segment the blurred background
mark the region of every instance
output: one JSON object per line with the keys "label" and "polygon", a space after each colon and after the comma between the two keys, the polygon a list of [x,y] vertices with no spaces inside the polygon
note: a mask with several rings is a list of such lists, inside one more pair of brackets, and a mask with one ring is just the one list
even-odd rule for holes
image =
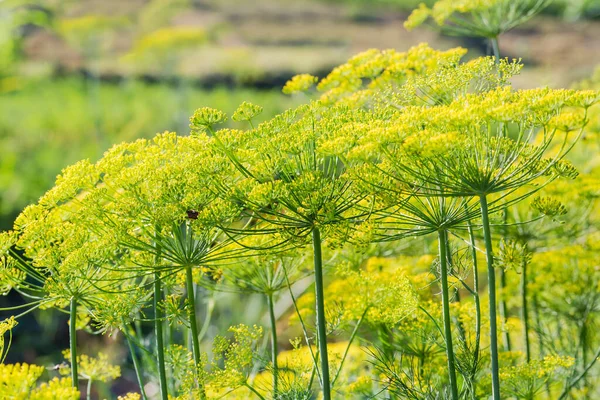
{"label": "blurred background", "polygon": [[[455,38],[424,29],[407,32],[402,24],[418,0],[0,0],[0,230],[10,229],[17,213],[51,187],[57,174],[66,166],[86,157],[94,161],[113,144],[150,136],[166,130],[187,134],[189,117],[197,107],[212,106],[231,114],[244,99],[264,107],[263,120],[307,99],[281,94],[281,86],[294,74],[310,73],[321,77],[356,53],[371,48],[394,48],[402,51],[421,42],[429,42],[432,47],[442,49],[461,46],[469,48],[469,58],[488,53],[487,43],[479,39]],[[523,58],[525,70],[515,81],[516,87],[567,87],[591,74],[600,61],[600,0],[556,0],[544,13],[500,38],[501,56]],[[46,364],[60,362],[60,350],[69,346],[66,319],[56,312],[32,313],[20,321],[7,362],[25,361]],[[264,317],[260,299],[239,300],[239,295],[219,294],[210,299],[217,315],[230,315],[225,320],[259,324]],[[88,341],[85,346],[103,348],[114,345],[116,353],[126,353],[114,338],[98,337]],[[0,307],[22,302],[19,298],[0,298]],[[125,370],[122,382],[135,381],[131,371]],[[10,312],[0,311],[0,321]]]}

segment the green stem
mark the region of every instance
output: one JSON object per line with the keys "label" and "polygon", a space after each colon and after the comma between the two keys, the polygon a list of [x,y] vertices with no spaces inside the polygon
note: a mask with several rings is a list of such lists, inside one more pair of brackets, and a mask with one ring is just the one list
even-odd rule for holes
{"label": "green stem", "polygon": [[86,398],[87,400],[91,400],[91,395],[92,379],[88,379],[87,386],[86,394]]}
{"label": "green stem", "polygon": [[247,383],[244,383],[245,388],[246,387],[256,395],[259,399],[264,400],[265,400],[264,396],[261,395],[257,390]]}
{"label": "green stem", "polygon": [[[284,268],[284,272],[286,280],[287,287],[297,316],[299,320],[305,340],[307,346],[313,362],[313,372],[317,372],[316,373],[321,381],[320,374],[318,370],[317,364],[318,364],[316,356],[310,341],[306,325],[304,322],[292,289],[286,269]],[[314,376],[311,376],[311,387]]]}
{"label": "green stem", "polygon": [[496,63],[499,63],[500,59],[500,54],[498,37],[496,36],[497,37],[490,38],[491,46],[492,46],[492,50]]}
{"label": "green stem", "polygon": [[[186,285],[189,315],[188,314],[191,331],[193,354],[196,369],[201,368],[199,338],[196,316],[194,288],[193,278],[191,265],[186,265]],[[204,384],[198,380],[198,387],[199,385],[201,399],[205,399],[206,397],[204,389]]]}
{"label": "green stem", "polygon": [[567,383],[564,389],[559,398],[559,400],[562,400],[566,398],[572,388],[579,383],[580,380],[584,378],[594,365],[600,357],[600,349],[599,347],[594,356],[588,364],[579,375],[572,380]]}
{"label": "green stem", "polygon": [[153,303],[155,319],[155,329],[157,352],[158,369],[160,388],[160,398],[163,400],[168,400],[168,394],[165,361],[163,333],[163,315],[159,304],[162,299],[161,280],[160,274],[157,270],[154,275],[154,299]]}
{"label": "green stem", "polygon": [[278,353],[277,332],[276,319],[274,309],[273,294],[269,293],[267,297],[268,303],[269,312],[271,328],[271,350],[273,369],[273,399],[277,398],[278,392],[278,368],[277,357]]}
{"label": "green stem", "polygon": [[316,307],[318,342],[321,364],[321,370],[323,396],[323,400],[331,400],[329,373],[329,368],[327,346],[326,325],[324,303],[324,290],[323,277],[322,258],[320,233],[318,228],[314,227],[312,231],[312,235],[314,259],[315,285]]}
{"label": "green stem", "polygon": [[[499,305],[499,312],[502,323],[504,328],[502,332],[503,346],[504,351],[511,351],[511,340],[509,330],[507,329],[508,311],[507,303],[506,298],[507,285],[506,272],[503,267],[498,270],[500,276]],[[507,237],[508,215],[508,210],[506,206],[503,209],[503,241],[506,241]]]}
{"label": "green stem", "polygon": [[504,351],[511,351],[511,341],[509,332],[506,326],[508,318],[508,311],[506,301],[506,289],[507,285],[506,278],[506,274],[503,268],[500,268],[499,271],[500,278],[499,305],[499,311],[500,317],[504,326],[502,333],[503,345]]}
{"label": "green stem", "polygon": [[[582,367],[584,370],[587,363],[587,349],[588,345],[587,338],[588,334],[587,333],[587,323],[586,318],[582,321],[580,332],[581,359]],[[588,384],[585,376],[582,378],[583,382],[583,388],[587,389]]]}
{"label": "green stem", "polygon": [[524,342],[526,359],[527,363],[529,363],[531,358],[531,353],[529,337],[529,319],[528,314],[527,291],[527,263],[523,261],[520,286],[521,296],[521,315],[523,326],[523,338]]}
{"label": "green stem", "polygon": [[[162,324],[163,330],[163,348],[169,349],[173,343],[172,326],[167,320],[166,314],[163,314],[163,321],[168,322]],[[175,382],[173,378],[173,364],[165,362],[165,370],[168,384],[167,389],[167,393],[173,393],[175,390]],[[169,288],[163,285],[162,288],[161,299],[166,299],[169,295]]]}
{"label": "green stem", "polygon": [[331,383],[332,386],[334,386],[342,370],[343,365],[346,359],[349,352],[351,346],[358,332],[358,330],[362,323],[370,307],[366,307],[363,313],[357,322],[354,328],[348,341],[348,345],[347,345],[341,360],[338,367],[337,371]]}
{"label": "green stem", "polygon": [[452,398],[454,400],[458,400],[458,388],[456,374],[454,353],[453,350],[451,321],[449,302],[449,298],[447,262],[446,232],[443,228],[438,231],[438,243],[440,263],[440,271],[442,295],[444,333],[446,348],[448,367]]}
{"label": "green stem", "polygon": [[126,338],[132,360],[141,395],[143,400],[147,400],[147,398],[144,387],[141,367],[135,351],[135,349],[132,339],[131,341],[130,333],[123,331],[125,338]]}
{"label": "green stem", "polygon": [[70,324],[69,328],[70,338],[70,346],[71,368],[72,386],[78,390],[79,385],[78,376],[77,351],[76,324],[77,314],[77,299],[74,297],[72,297],[70,303]]}
{"label": "green stem", "polygon": [[[475,237],[470,219],[468,222],[468,229],[471,247],[471,251],[473,266],[473,293],[475,305],[476,318],[475,322],[476,326],[475,339],[474,358],[473,367],[471,372],[473,376],[473,385],[475,384],[475,375],[479,358],[481,334],[481,305],[479,293],[479,279],[478,272],[477,251]],[[473,387],[473,393],[475,393]]]}
{"label": "green stem", "polygon": [[546,353],[544,344],[543,339],[543,333],[541,319],[538,299],[536,294],[534,291],[532,298],[532,305],[534,314],[535,322],[535,331],[537,334],[538,346],[539,358],[543,358]]}
{"label": "green stem", "polygon": [[496,301],[496,289],[494,264],[492,242],[489,219],[487,199],[485,194],[480,197],[480,203],[486,254],[488,281],[489,305],[490,341],[491,370],[492,384],[492,392],[494,400],[500,400],[499,362],[498,355],[497,332]]}

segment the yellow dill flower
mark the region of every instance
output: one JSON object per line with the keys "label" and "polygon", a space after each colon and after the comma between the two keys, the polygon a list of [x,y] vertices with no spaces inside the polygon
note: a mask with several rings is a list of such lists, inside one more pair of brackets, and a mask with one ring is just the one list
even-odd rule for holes
{"label": "yellow dill flower", "polygon": [[141,395],[137,393],[129,393],[127,394],[122,396],[118,396],[117,400],[139,400],[141,399]]}
{"label": "yellow dill flower", "polygon": [[37,381],[44,371],[44,368],[40,366],[25,364],[0,364],[0,387],[2,395],[6,398],[25,399],[34,390]]}
{"label": "yellow dill flower", "polygon": [[567,209],[561,202],[556,199],[549,197],[543,197],[537,196],[532,200],[531,206],[542,214],[550,217],[554,219],[563,215],[567,214]]}
{"label": "yellow dill flower", "polygon": [[263,335],[263,328],[256,326],[250,327],[242,324],[228,328],[229,332],[233,333],[233,339],[228,339],[219,335],[214,339],[213,346],[213,353],[215,357],[212,363],[212,370],[208,377],[208,384],[217,390],[221,390],[225,389],[232,390],[239,388],[246,385],[254,363],[256,355],[255,347],[257,342]]}
{"label": "yellow dill flower", "polygon": [[[17,324],[16,319],[12,316],[0,322],[0,365],[4,361],[7,351],[8,353],[8,348],[5,348],[5,335],[8,331],[11,336],[12,334],[12,330]],[[9,342],[10,345],[10,339]]]}
{"label": "yellow dill flower", "polygon": [[224,123],[227,119],[227,115],[223,112],[219,110],[213,108],[207,107],[202,107],[204,108],[197,109],[194,113],[190,118],[190,128],[194,131],[203,131],[206,129],[212,128],[214,125]]}
{"label": "yellow dill flower", "polygon": [[256,116],[263,112],[263,107],[247,102],[243,102],[236,110],[232,116],[233,121],[249,121]]}
{"label": "yellow dill flower", "polygon": [[[120,366],[111,364],[108,357],[105,353],[99,352],[96,359],[85,354],[77,355],[78,372],[81,378],[86,380],[106,382],[113,380],[121,376],[121,371]],[[67,376],[71,371],[69,366],[68,368],[61,368],[60,373]],[[63,355],[66,360],[70,360],[70,350],[64,350]]]}
{"label": "yellow dill flower", "polygon": [[510,0],[437,0],[431,9],[422,3],[418,9],[414,10],[404,24],[405,28],[411,30],[425,23],[430,19],[434,21],[436,25],[456,35],[489,37],[495,37],[530,19],[548,5],[551,1],[527,0],[516,1]]}
{"label": "yellow dill flower", "polygon": [[27,400],[77,400],[80,398],[80,394],[78,390],[72,386],[71,378],[55,378],[46,383],[42,383],[39,387],[32,391]]}
{"label": "yellow dill flower", "polygon": [[318,78],[309,74],[300,74],[293,77],[287,81],[282,90],[282,92],[286,94],[290,94],[307,91],[317,82]]}
{"label": "yellow dill flower", "polygon": [[431,9],[425,4],[421,3],[418,8],[412,11],[408,18],[404,23],[404,27],[408,30],[412,30],[421,25],[430,17],[431,13]]}
{"label": "yellow dill flower", "polygon": [[341,305],[343,312],[341,318],[346,321],[358,320],[364,318],[365,322],[373,324],[384,324],[395,325],[412,313],[417,305],[416,295],[403,271],[382,271],[374,264],[368,264],[367,270],[351,270],[347,265],[339,265],[338,274],[344,278],[333,281],[328,287],[326,293],[330,305],[335,304]]}
{"label": "yellow dill flower", "polygon": [[544,389],[545,384],[551,380],[557,380],[568,375],[575,360],[571,357],[565,357],[553,355],[549,355],[540,360],[535,360],[514,366],[500,368],[501,387],[505,395],[513,396],[517,398],[532,398],[538,393]]}

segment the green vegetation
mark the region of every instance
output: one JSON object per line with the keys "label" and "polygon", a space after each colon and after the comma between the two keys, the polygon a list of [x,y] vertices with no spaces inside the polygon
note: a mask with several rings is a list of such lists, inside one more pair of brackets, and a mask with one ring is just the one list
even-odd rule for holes
{"label": "green vegetation", "polygon": [[[483,399],[580,400],[600,397],[600,277],[598,270],[600,243],[600,71],[570,88],[521,88],[515,85],[525,67],[520,59],[505,58],[507,34],[560,6],[548,0],[444,0],[418,5],[404,24],[408,29],[424,28],[485,43],[489,56],[469,55],[464,47],[416,45],[406,51],[372,49],[360,52],[323,75],[310,69],[293,77],[279,90],[217,86],[216,81],[237,82],[250,63],[231,66],[235,79],[182,73],[191,57],[220,42],[224,24],[170,24],[193,14],[195,6],[187,1],[157,0],[112,13],[74,12],[76,4],[58,2],[32,7],[15,0],[2,9],[0,27],[13,35],[0,45],[5,70],[0,79],[0,140],[5,151],[0,159],[1,215],[8,228],[0,233],[0,397],[19,399],[113,399],[124,400],[249,399],[272,400],[353,399]],[[83,74],[45,70],[26,56],[27,38],[18,29],[41,27],[78,50]],[[257,10],[224,2],[203,4],[206,10],[248,16]]]}
{"label": "green vegetation", "polygon": [[101,84],[93,99],[84,80],[70,78],[55,81],[42,80],[26,81],[18,92],[0,94],[0,142],[4,151],[0,164],[0,181],[3,187],[0,208],[4,227],[10,226],[11,217],[28,203],[33,201],[52,185],[55,177],[65,166],[82,158],[98,159],[111,143],[145,137],[167,130],[187,131],[188,117],[198,105],[217,106],[231,112],[244,100],[250,100],[265,107],[264,117],[272,116],[286,109],[297,101],[276,92],[247,89],[230,90],[225,88],[204,90],[188,87],[181,89],[163,84],[146,84],[134,81],[127,81],[120,84]]}

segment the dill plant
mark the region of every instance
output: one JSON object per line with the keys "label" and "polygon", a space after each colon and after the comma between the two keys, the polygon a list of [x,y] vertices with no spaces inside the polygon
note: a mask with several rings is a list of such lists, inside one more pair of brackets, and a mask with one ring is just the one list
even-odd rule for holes
{"label": "dill plant", "polygon": [[[204,168],[214,168],[215,164],[207,163],[205,158],[210,157],[205,143],[191,138],[178,138],[173,134],[166,133],[157,137],[151,142],[139,141],[131,146],[113,148],[96,165],[104,173],[101,181],[96,184],[98,199],[85,210],[96,217],[89,226],[105,235],[116,235],[118,243],[132,258],[128,269],[140,275],[153,274],[154,304],[159,361],[162,390],[166,390],[166,380],[162,350],[161,308],[158,303],[163,299],[161,282],[172,277],[177,281],[177,274],[184,272],[183,280],[187,295],[185,306],[187,310],[195,368],[202,369],[194,295],[194,269],[201,273],[208,271],[215,262],[230,259],[239,253],[239,249],[228,249],[229,242],[215,225],[235,217],[235,210],[222,208],[217,210],[218,202],[212,202],[214,195],[204,189],[208,180],[213,179],[215,172]],[[197,383],[202,397],[203,385],[199,372]],[[174,180],[165,179],[169,174]]]}
{"label": "dill plant", "polygon": [[[166,379],[162,338],[162,280],[170,279],[183,270],[188,300],[186,304],[196,366],[201,368],[193,286],[192,267],[210,268],[212,262],[232,257],[233,253],[226,251],[227,242],[219,241],[219,233],[213,221],[218,218],[228,218],[226,209],[219,215],[205,205],[211,204],[209,194],[201,189],[206,183],[197,178],[213,176],[192,168],[207,165],[193,163],[201,156],[200,149],[205,148],[199,140],[187,138],[177,141],[175,135],[164,134],[157,137],[153,142],[142,141],[113,148],[95,165],[83,162],[68,170],[60,177],[55,188],[40,200],[40,205],[29,208],[16,222],[16,232],[21,235],[16,245],[29,250],[24,254],[36,264],[47,265],[52,260],[58,270],[51,279],[37,278],[49,287],[57,279],[71,301],[72,358],[76,357],[74,337],[77,307],[90,297],[101,305],[97,313],[91,304],[89,314],[108,326],[122,328],[126,321],[132,321],[150,295],[145,289],[149,284],[154,287],[154,311],[159,362],[158,366],[162,393],[166,396]],[[190,177],[187,185],[174,186],[165,177],[170,174],[179,181],[184,171],[190,174],[198,173],[198,177]],[[91,295],[101,296],[120,292],[126,295],[118,297],[123,303],[109,301],[108,306]],[[64,247],[64,260],[57,257],[62,253],[45,251],[58,243]],[[73,379],[76,383],[77,364],[73,359]],[[63,236],[67,230],[71,234],[68,238]],[[82,231],[76,236],[75,226]],[[148,282],[147,275],[154,277]]]}
{"label": "dill plant", "polygon": [[[420,188],[426,188],[425,193],[446,197],[474,198],[479,200],[486,248],[490,302],[490,329],[494,396],[499,399],[498,361],[496,339],[496,326],[495,275],[489,215],[498,209],[498,204],[489,209],[488,197],[496,193],[501,193],[496,202],[508,204],[518,201],[536,190],[510,198],[516,190],[539,178],[553,179],[561,174],[558,163],[572,144],[566,142],[568,134],[563,133],[564,137],[551,156],[544,158],[547,148],[555,144],[554,136],[560,133],[557,122],[562,118],[570,118],[571,114],[556,115],[561,109],[577,104],[584,109],[588,107],[586,95],[569,92],[548,92],[546,99],[559,103],[544,107],[544,98],[538,98],[539,92],[524,92],[512,94],[503,88],[480,95],[468,95],[463,98],[470,103],[467,108],[460,98],[448,107],[459,106],[449,114],[443,115],[444,106],[432,107],[436,114],[431,122],[442,116],[442,132],[453,132],[456,128],[459,134],[443,133],[444,140],[441,152],[430,157],[414,157],[409,164],[404,159],[400,166],[412,184]],[[506,109],[491,110],[485,105],[487,115],[482,118],[473,114],[465,119],[465,115],[460,116],[459,109],[468,109],[471,114],[478,108],[476,96],[485,104],[491,99],[493,103],[508,105],[511,97],[519,103],[514,114]],[[519,136],[515,139],[509,139],[504,132],[508,124],[519,127]],[[539,128],[544,130],[542,143],[535,147],[529,144]],[[426,134],[433,126],[422,123]],[[580,124],[577,128],[580,135],[585,119]],[[441,137],[434,134],[433,139]]]}
{"label": "dill plant", "polygon": [[[317,337],[321,367],[319,376],[325,400],[331,398],[324,296],[322,242],[328,235],[347,236],[353,224],[362,220],[365,214],[354,207],[357,202],[365,200],[365,195],[356,191],[339,158],[329,153],[321,146],[326,139],[335,134],[337,123],[351,117],[346,107],[325,107],[317,102],[289,110],[271,120],[245,131],[225,129],[216,131],[212,127],[226,118],[219,110],[199,109],[192,118],[192,127],[201,132],[206,130],[214,139],[215,149],[228,158],[238,171],[239,178],[233,182],[224,181],[218,183],[222,198],[229,202],[240,206],[248,223],[243,229],[228,228],[234,234],[252,235],[273,234],[279,237],[278,243],[270,244],[271,248],[284,245],[303,246],[312,242],[316,297]],[[261,110],[246,103],[233,116],[239,119],[250,121]]]}
{"label": "dill plant", "polygon": [[457,1],[445,0],[437,0],[431,8],[423,3],[411,13],[404,26],[410,30],[424,24],[428,24],[439,29],[443,32],[452,35],[484,38],[489,40],[492,48],[492,53],[497,59],[501,58],[498,43],[498,39],[500,35],[528,21],[550,4],[553,0],[521,0],[517,1],[509,0],[461,0]]}
{"label": "dill plant", "polygon": [[[262,328],[240,325],[230,328],[233,338],[217,337],[214,341],[212,362],[200,349],[194,286],[259,293],[267,298],[271,336],[271,398],[310,398],[314,380],[319,379],[324,400],[339,395],[375,396],[386,391],[392,398],[482,397],[490,394],[532,398],[545,389],[549,396],[557,393],[557,379],[565,381],[558,398],[565,399],[575,390],[588,391],[587,375],[598,358],[598,351],[591,354],[598,300],[594,258],[598,249],[597,238],[555,250],[546,248],[550,234],[538,228],[528,211],[520,215],[523,200],[535,194],[551,192],[551,181],[576,176],[575,168],[564,159],[588,124],[588,109],[600,100],[598,91],[536,89],[515,91],[507,83],[521,68],[520,63],[486,57],[462,63],[463,48],[440,52],[422,44],[404,53],[372,50],[359,54],[321,80],[309,75],[296,76],[283,88],[288,93],[316,90],[317,99],[260,124],[254,122],[263,108],[244,102],[231,118],[248,129],[215,129],[228,118],[223,112],[209,108],[198,109],[191,118],[192,136],[186,137],[167,132],[147,140],[113,146],[96,164],[84,161],[64,170],[52,189],[18,218],[13,231],[0,235],[0,286],[3,292],[16,291],[32,299],[23,309],[54,307],[70,313],[70,378],[47,385],[76,397],[80,375],[91,381],[113,378],[118,372],[101,357],[97,360],[77,354],[76,329],[90,324],[103,332],[120,329],[128,339],[143,397],[143,377],[135,357],[136,334],[129,327],[149,320],[154,323],[160,396],[165,400],[177,385],[179,398],[233,396],[267,398],[268,371],[255,375]],[[414,23],[429,17],[471,30],[487,12],[490,18],[478,33],[491,38],[534,14],[545,2],[524,2],[523,9],[502,1],[452,4],[441,0],[432,10],[421,8]],[[496,269],[520,269],[521,306],[523,311],[525,362],[511,352],[498,352]],[[279,352],[274,295],[288,288],[307,346],[294,339],[291,352]],[[391,242],[432,235],[437,238],[437,257],[373,258]],[[479,292],[477,232],[483,231],[489,300],[489,317],[485,321]],[[303,265],[311,245],[316,293],[296,298],[290,285],[307,275]],[[531,203],[536,212],[556,220],[565,215],[566,207],[553,197],[537,196]],[[42,371],[33,366],[0,366],[30,391]],[[549,330],[561,329],[562,337],[578,336],[578,343],[552,343],[554,352],[569,353],[580,359],[543,354],[541,347]],[[192,352],[164,336],[166,322],[185,321]],[[540,350],[534,358],[529,344],[527,297],[534,297]],[[481,328],[489,323],[490,377],[482,377]],[[491,219],[507,209],[516,212],[503,223],[504,237],[495,250]],[[383,350],[368,345],[372,369],[356,353],[357,342],[379,335]],[[304,320],[315,313],[318,353],[314,352]],[[326,340],[341,327],[351,327],[349,341],[334,343]],[[326,247],[333,249],[329,262],[339,267],[325,285]],[[0,356],[4,351],[4,334],[14,326],[14,319],[0,323]],[[460,301],[460,288],[472,295],[474,304]],[[431,288],[440,286],[442,301],[434,301]],[[466,242],[466,250],[454,250],[454,239]],[[144,318],[144,310],[152,300],[153,318]],[[468,12],[473,21],[454,18]],[[174,369],[168,383],[167,364]],[[433,264],[435,274],[423,272]]]}
{"label": "dill plant", "polygon": [[[113,241],[106,238],[102,240],[94,239],[79,221],[63,219],[62,212],[59,208],[47,207],[41,205],[29,206],[16,220],[13,234],[15,238],[8,257],[12,259],[13,270],[20,271],[21,281],[10,283],[13,289],[32,301],[20,307],[27,308],[20,316],[37,308],[55,308],[61,311],[68,306],[70,341],[73,386],[78,387],[76,330],[86,326],[90,311],[103,302],[107,292],[122,290],[124,286],[116,282],[127,282],[130,277],[103,267],[111,263],[115,249]],[[22,254],[15,249],[22,249]],[[42,203],[49,199],[44,197]]]}
{"label": "dill plant", "polygon": [[[493,388],[495,398],[499,398],[495,275],[489,215],[519,201],[538,190],[536,186],[517,194],[524,186],[539,181],[543,185],[557,177],[570,175],[570,167],[561,160],[583,132],[587,111],[597,100],[596,92],[553,91],[546,89],[514,92],[502,85],[521,68],[518,64],[500,61],[495,68],[493,59],[486,64],[478,60],[459,67],[454,64],[408,78],[401,76],[399,86],[389,82],[377,87],[379,76],[385,69],[387,60],[372,51],[352,60],[345,66],[349,71],[344,74],[344,84],[336,84],[346,93],[339,102],[370,109],[369,123],[342,130],[342,135],[331,142],[330,147],[335,148],[348,159],[355,157],[364,165],[356,172],[357,180],[370,183],[379,193],[386,193],[389,176],[397,181],[389,185],[399,208],[410,206],[411,202],[404,199],[409,197],[475,199],[479,202],[487,258],[490,304],[490,329]],[[407,232],[411,232],[411,222],[418,228],[423,218],[416,214],[414,208],[409,210],[412,221],[405,223]],[[364,78],[371,78],[368,89],[362,89]],[[352,69],[364,73],[353,81]],[[327,77],[317,87],[326,88]],[[387,173],[388,168],[397,169],[391,174]],[[474,218],[464,218],[463,223]],[[454,389],[454,399],[459,395]],[[475,87],[475,93],[468,94]]]}
{"label": "dill plant", "polygon": [[[521,147],[523,143],[528,143],[530,139],[518,138],[513,144],[505,143],[503,149],[489,136],[478,139],[478,143],[490,143],[490,148],[478,150],[472,149],[467,159],[459,157],[454,158],[460,160],[455,165],[456,169],[447,162],[453,163],[452,159],[446,157],[442,163],[443,167],[437,169],[433,176],[440,174],[456,174],[455,178],[460,184],[454,187],[455,195],[478,197],[480,202],[488,269],[488,285],[490,297],[490,313],[493,386],[496,398],[499,397],[498,385],[499,381],[497,375],[498,365],[495,340],[496,334],[495,329],[495,277],[492,242],[489,219],[488,196],[494,193],[502,193],[503,198],[513,191],[534,180],[550,173],[549,179],[559,175],[560,171],[550,171],[564,154],[565,147],[560,147],[557,153],[549,158],[542,159],[546,147],[549,147],[553,137],[557,133],[557,128],[552,126],[551,117],[556,110],[552,108],[544,110],[547,114],[541,118],[549,122],[542,127],[548,134],[545,139],[547,142],[531,152],[525,147]],[[523,115],[521,121],[513,119],[505,122],[521,125],[521,130],[527,126],[530,115]],[[525,195],[520,194],[515,198],[507,201],[511,202],[522,199]],[[540,170],[538,162],[542,162],[544,165]],[[481,163],[488,163],[493,162],[483,167]],[[488,133],[492,125],[488,123]],[[498,138],[503,135],[499,131]],[[519,162],[521,156],[523,161]]]}

